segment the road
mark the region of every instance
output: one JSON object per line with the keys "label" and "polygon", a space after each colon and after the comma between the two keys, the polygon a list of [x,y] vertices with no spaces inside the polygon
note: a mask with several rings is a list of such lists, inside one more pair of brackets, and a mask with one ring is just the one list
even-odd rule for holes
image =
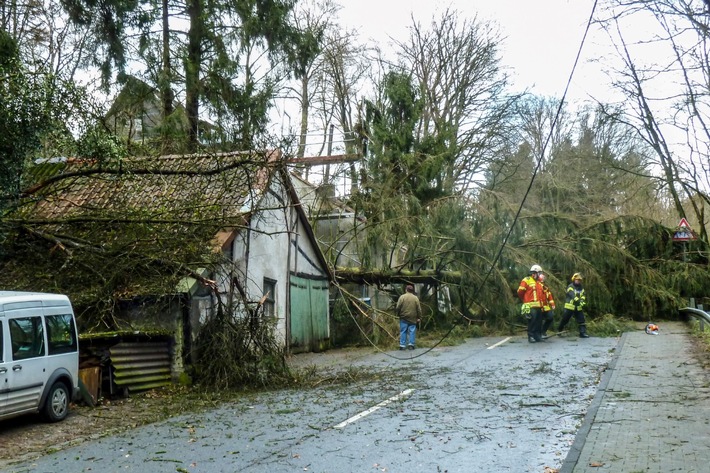
{"label": "road", "polygon": [[353,374],[354,383],[323,385],[314,389],[278,391],[254,394],[210,411],[179,417],[57,452],[30,462],[14,464],[1,472],[230,472],[422,472],[464,472],[477,471],[544,472],[546,468],[560,468],[595,393],[602,373],[611,361],[618,339],[606,338],[553,337],[544,343],[530,344],[523,337],[474,338],[461,345],[427,350],[380,352],[360,350],[343,355],[341,351],[294,356],[297,365]]}

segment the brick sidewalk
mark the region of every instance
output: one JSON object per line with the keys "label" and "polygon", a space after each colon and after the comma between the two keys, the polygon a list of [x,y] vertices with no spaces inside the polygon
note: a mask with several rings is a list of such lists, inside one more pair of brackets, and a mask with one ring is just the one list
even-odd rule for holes
{"label": "brick sidewalk", "polygon": [[710,471],[710,378],[694,357],[687,327],[681,323],[666,323],[661,326],[660,335],[649,335],[642,331],[625,333],[622,337],[615,357],[605,374],[560,473],[655,473],[667,473],[671,472],[698,473]]}

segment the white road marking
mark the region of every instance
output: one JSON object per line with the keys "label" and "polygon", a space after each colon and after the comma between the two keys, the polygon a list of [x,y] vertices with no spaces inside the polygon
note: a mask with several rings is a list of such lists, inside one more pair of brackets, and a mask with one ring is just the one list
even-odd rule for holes
{"label": "white road marking", "polygon": [[486,349],[490,349],[489,350],[494,348],[506,342],[512,338],[510,337],[508,337],[491,346]]}
{"label": "white road marking", "polygon": [[334,428],[340,429],[372,413],[381,408],[386,406],[391,403],[409,395],[415,390],[413,389],[406,389],[400,393],[354,416],[334,426]]}

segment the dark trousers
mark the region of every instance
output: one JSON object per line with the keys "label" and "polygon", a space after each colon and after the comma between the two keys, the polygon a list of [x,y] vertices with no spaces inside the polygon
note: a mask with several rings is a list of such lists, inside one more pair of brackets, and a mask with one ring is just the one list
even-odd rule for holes
{"label": "dark trousers", "polygon": [[548,311],[543,311],[542,314],[542,327],[541,331],[544,336],[552,325],[554,320],[554,310],[550,310]]}
{"label": "dark trousers", "polygon": [[565,309],[558,330],[561,332],[573,316],[578,325],[580,335],[586,334],[586,326],[584,313],[582,311],[576,310]]}
{"label": "dark trousers", "polygon": [[528,320],[528,324],[527,331],[529,339],[531,338],[539,342],[542,338],[541,332],[542,332],[542,308],[530,308],[530,317]]}

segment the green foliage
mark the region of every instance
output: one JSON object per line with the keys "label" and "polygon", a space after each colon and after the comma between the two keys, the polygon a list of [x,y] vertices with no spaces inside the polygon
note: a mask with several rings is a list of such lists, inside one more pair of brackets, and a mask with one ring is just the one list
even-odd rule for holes
{"label": "green foliage", "polygon": [[132,25],[143,26],[147,19],[144,14],[145,10],[140,7],[140,0],[60,0],[72,21],[78,25],[87,29],[87,38],[93,40],[91,46],[97,53],[94,57],[95,65],[98,66],[107,87],[113,71],[117,70],[122,74],[125,70],[126,64],[131,58],[127,53],[126,36],[129,32]]}
{"label": "green foliage", "polygon": [[117,300],[137,295],[151,295],[172,294],[185,273],[183,264],[200,261],[203,267],[211,266],[209,249],[201,244],[215,235],[207,230],[197,229],[178,224],[157,226],[146,223],[125,224],[113,229],[101,228],[100,224],[88,222],[73,228],[71,238],[65,238],[64,243],[54,242],[47,234],[29,227],[21,227],[11,233],[2,249],[0,285],[18,290],[55,292],[67,294],[81,311],[78,315],[83,329],[111,330],[119,327],[114,317]]}
{"label": "green foliage", "polygon": [[398,319],[392,314],[374,310],[371,306],[364,301],[355,297],[343,289],[336,300],[331,313],[331,338],[333,346],[342,347],[374,344],[380,346],[389,346],[392,342],[390,334],[399,334]]}
{"label": "green foliage", "polygon": [[51,125],[51,113],[49,107],[52,101],[42,75],[29,74],[17,55],[17,47],[6,32],[0,30],[0,187],[3,193],[0,201],[0,213],[20,191],[22,174],[28,161],[36,151],[40,149],[42,133]]}
{"label": "green foliage", "polygon": [[[710,354],[710,330],[707,326],[707,324],[701,324],[700,321],[693,317],[692,316],[688,322],[690,324],[693,335],[697,337],[698,343],[696,345],[701,353],[700,360],[708,360],[708,354]],[[702,361],[704,367],[707,368],[710,363],[707,361]]]}
{"label": "green foliage", "polygon": [[610,313],[606,313],[599,317],[586,321],[589,333],[597,337],[611,337],[620,336],[623,332],[627,332],[637,330],[636,325],[633,321],[626,318],[616,316]]}
{"label": "green foliage", "polygon": [[469,324],[464,321],[460,322],[446,330],[440,328],[436,330],[432,330],[424,329],[417,332],[417,344],[424,347],[428,347],[436,345],[438,346],[456,346],[465,343],[466,339],[490,335],[493,333],[488,331],[486,327],[478,324]]}
{"label": "green foliage", "polygon": [[[362,336],[356,316],[353,311],[349,300],[341,297],[337,299],[331,314],[331,328],[333,336],[333,345],[336,347],[341,347],[353,344],[362,344],[368,342]],[[360,323],[364,322],[361,318]]]}
{"label": "green foliage", "polygon": [[76,148],[79,157],[92,159],[96,162],[116,163],[129,155],[124,146],[115,135],[110,134],[102,125],[95,125],[84,134],[78,141]]}
{"label": "green foliage", "polygon": [[[195,0],[185,3],[166,2],[166,12],[149,0],[63,0],[62,3],[74,24],[85,30],[96,52],[95,59],[105,86],[113,82],[114,76],[122,83],[131,81],[125,74],[128,63],[143,64],[142,76],[160,93],[161,120],[166,121],[177,110],[174,101],[178,90],[185,90],[184,111],[188,126],[178,128],[162,126],[156,148],[161,152],[182,149],[183,144],[191,151],[196,151],[199,145],[221,148],[253,149],[266,133],[269,110],[273,101],[278,74],[301,76],[319,51],[322,34],[319,30],[301,31],[291,24],[291,13],[296,3],[290,0],[241,0],[237,2]],[[263,75],[255,63],[266,56],[275,68]],[[177,73],[174,69],[177,64],[184,68],[184,74]],[[208,125],[201,117],[217,117]],[[187,28],[187,36],[178,32]],[[130,55],[132,49],[139,53]]]}

